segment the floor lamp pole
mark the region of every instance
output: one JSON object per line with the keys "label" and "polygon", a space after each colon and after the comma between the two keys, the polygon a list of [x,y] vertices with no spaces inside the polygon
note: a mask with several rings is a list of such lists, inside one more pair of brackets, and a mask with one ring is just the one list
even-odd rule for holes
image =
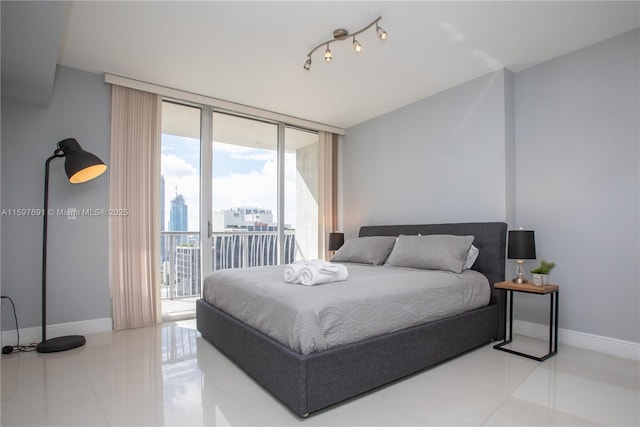
{"label": "floor lamp pole", "polygon": [[46,353],[64,351],[84,345],[87,340],[82,336],[76,335],[59,337],[47,340],[46,335],[46,327],[47,323],[46,312],[46,289],[47,267],[47,248],[48,208],[48,200],[49,174],[50,162],[57,157],[64,157],[65,155],[61,149],[57,149],[52,156],[47,159],[45,165],[44,196],[43,229],[42,264],[42,341],[37,345],[36,350],[42,353]]}
{"label": "floor lamp pole", "polygon": [[54,154],[46,160],[45,167],[44,194],[43,232],[42,249],[42,280],[41,278],[42,287],[42,342],[46,342],[46,289],[47,267],[47,238],[48,216],[48,197],[49,175],[50,161],[58,156]]}

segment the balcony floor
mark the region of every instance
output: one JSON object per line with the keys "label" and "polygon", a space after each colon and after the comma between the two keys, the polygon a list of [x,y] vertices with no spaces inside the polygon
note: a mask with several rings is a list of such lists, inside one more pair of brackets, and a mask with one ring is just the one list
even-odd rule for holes
{"label": "balcony floor", "polygon": [[172,300],[168,299],[161,299],[162,317],[163,321],[172,320],[182,320],[195,318],[195,301],[201,297],[195,295],[194,297],[176,298]]}

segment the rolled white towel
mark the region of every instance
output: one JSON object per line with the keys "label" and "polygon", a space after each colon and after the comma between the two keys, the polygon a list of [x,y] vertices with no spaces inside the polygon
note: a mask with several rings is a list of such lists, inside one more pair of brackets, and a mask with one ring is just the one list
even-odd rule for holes
{"label": "rolled white towel", "polygon": [[348,270],[344,265],[332,263],[328,263],[321,261],[320,263],[316,262],[309,262],[299,271],[299,283],[307,286],[311,286],[321,284],[337,281],[342,281],[347,279],[348,275]]}
{"label": "rolled white towel", "polygon": [[332,272],[328,274],[324,273],[320,273],[318,269],[311,263],[304,266],[300,271],[299,278],[299,283],[307,286],[311,286],[328,282],[333,276]]}
{"label": "rolled white towel", "polygon": [[305,263],[304,261],[300,261],[292,264],[288,264],[285,268],[284,273],[284,280],[289,283],[299,283],[299,278],[300,270],[304,267]]}
{"label": "rolled white towel", "polygon": [[319,272],[330,273],[334,273],[338,271],[338,264],[322,260],[316,259],[312,259],[314,260],[309,260],[305,261],[305,265],[313,265]]}

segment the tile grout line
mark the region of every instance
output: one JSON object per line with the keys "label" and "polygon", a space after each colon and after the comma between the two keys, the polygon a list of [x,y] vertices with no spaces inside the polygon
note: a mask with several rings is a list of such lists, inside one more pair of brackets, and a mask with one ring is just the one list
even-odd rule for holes
{"label": "tile grout line", "polygon": [[80,354],[78,354],[78,357],[83,370],[89,384],[96,400],[97,401],[104,419],[107,426],[112,426],[103,407],[102,401],[100,399],[89,374],[85,364]]}

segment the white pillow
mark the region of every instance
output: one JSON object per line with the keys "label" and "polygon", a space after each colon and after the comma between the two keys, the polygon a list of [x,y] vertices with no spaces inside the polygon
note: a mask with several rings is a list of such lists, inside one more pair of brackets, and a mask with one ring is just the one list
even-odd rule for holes
{"label": "white pillow", "polygon": [[479,254],[479,249],[473,245],[471,245],[467,254],[465,262],[463,268],[464,270],[468,269],[472,269],[471,268],[475,262]]}

